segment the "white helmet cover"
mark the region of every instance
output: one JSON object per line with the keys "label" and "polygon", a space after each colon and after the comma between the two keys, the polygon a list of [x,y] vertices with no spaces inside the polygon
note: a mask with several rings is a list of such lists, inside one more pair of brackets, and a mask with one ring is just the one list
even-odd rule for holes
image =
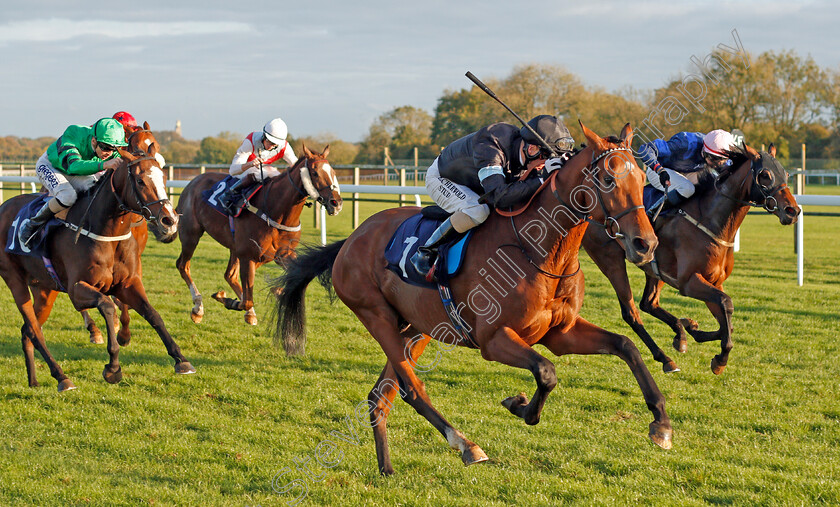
{"label": "white helmet cover", "polygon": [[277,118],[266,123],[263,129],[263,133],[268,140],[274,144],[280,145],[284,143],[288,133],[286,124],[282,119]]}
{"label": "white helmet cover", "polygon": [[735,144],[735,139],[731,133],[721,129],[717,129],[710,132],[704,136],[703,151],[719,157],[729,158],[725,151],[731,150]]}

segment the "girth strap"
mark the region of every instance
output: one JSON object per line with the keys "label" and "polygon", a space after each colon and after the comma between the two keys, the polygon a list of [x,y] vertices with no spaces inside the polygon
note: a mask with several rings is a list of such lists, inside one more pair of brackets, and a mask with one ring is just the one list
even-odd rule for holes
{"label": "girth strap", "polygon": [[680,207],[677,211],[679,215],[683,216],[684,218],[703,232],[715,241],[721,245],[729,248],[734,247],[734,243],[722,240],[709,229],[691,216],[687,212]]}

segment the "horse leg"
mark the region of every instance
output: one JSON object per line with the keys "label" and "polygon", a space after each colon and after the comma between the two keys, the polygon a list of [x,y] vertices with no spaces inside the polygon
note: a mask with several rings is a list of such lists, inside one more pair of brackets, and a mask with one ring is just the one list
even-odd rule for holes
{"label": "horse leg", "polygon": [[131,337],[129,326],[130,322],[129,307],[123,303],[118,298],[112,297],[114,302],[120,310],[120,316],[116,327],[118,328],[117,339],[120,346],[126,346],[130,343]]}
{"label": "horse leg", "polygon": [[[403,340],[398,329],[398,318],[388,303],[383,300],[378,304],[368,301],[365,308],[355,308],[354,312],[374,338],[378,341],[394,371],[394,375],[399,386],[401,398],[433,425],[444,437],[452,448],[461,452],[461,457],[464,464],[468,465],[488,460],[487,456],[476,444],[465,438],[463,434],[452,426],[433,406],[426,392],[424,384],[416,375],[406,355]],[[383,470],[384,463],[380,463],[380,470]]]}
{"label": "horse leg", "polygon": [[[57,295],[56,291],[34,287],[30,287],[33,297],[33,310],[39,329],[47,321]],[[31,330],[25,323],[21,330],[21,336],[27,371],[29,385],[32,387],[38,386],[35,369],[34,358],[34,347],[33,342],[38,344],[36,335]],[[75,389],[75,386],[67,379],[64,383],[64,389],[59,382],[59,391]]]}
{"label": "horse leg", "polygon": [[107,349],[109,356],[109,361],[105,366],[102,374],[104,379],[111,384],[115,384],[121,381],[122,373],[118,358],[119,352],[119,345],[116,339],[115,321],[116,311],[116,306],[112,300],[84,281],[80,281],[75,283],[68,293],[77,310],[96,307],[105,320],[107,335]]}
{"label": "horse leg", "polygon": [[252,325],[257,325],[257,317],[254,308],[253,295],[254,281],[256,266],[255,262],[251,260],[244,260],[239,262],[242,267],[240,275],[242,287],[241,296],[242,308],[246,312],[244,318],[246,323]]}
{"label": "horse leg", "polygon": [[235,310],[243,310],[242,305],[242,288],[238,282],[239,275],[240,263],[238,257],[231,251],[228,265],[224,277],[228,284],[235,292],[237,298],[228,298],[225,291],[221,290],[213,294],[211,297],[224,305],[226,309]]}
{"label": "horse leg", "polygon": [[530,370],[535,378],[537,385],[537,390],[529,403],[525,393],[504,399],[502,403],[510,412],[524,420],[527,425],[534,425],[538,423],[544,403],[549,393],[553,390],[557,383],[557,379],[553,363],[541,355],[528,345],[510,328],[504,327],[497,330],[481,351],[484,359],[498,362],[511,366]]}
{"label": "horse leg", "polygon": [[673,346],[679,353],[686,353],[687,347],[686,328],[691,329],[697,327],[697,323],[689,319],[680,319],[660,307],[659,299],[664,282],[656,278],[646,274],[646,283],[640,305],[641,310],[653,316],[668,325],[676,333],[673,342]]}
{"label": "horse leg", "polygon": [[[38,386],[35,369],[33,349],[37,349],[49,367],[51,375],[58,383],[58,391],[61,392],[77,388],[69,379],[48,350],[36,312],[31,298],[29,289],[20,275],[10,276],[4,271],[3,276],[12,293],[14,299],[19,311],[23,317],[24,323],[21,328],[21,340],[26,363],[28,382],[30,387]],[[39,314],[44,317],[49,314],[48,306],[51,310],[51,302],[56,298],[51,295],[39,295],[37,290],[35,298],[43,298],[43,304],[39,303]]]}
{"label": "horse leg", "polygon": [[90,343],[95,344],[103,344],[104,340],[100,330],[96,325],[92,318],[88,314],[87,310],[83,310],[80,312],[83,318],[85,327],[88,331],[90,335]]}
{"label": "horse leg", "polygon": [[143,284],[139,279],[135,279],[134,281],[127,283],[120,288],[117,297],[124,303],[133,309],[147,321],[158,334],[166,347],[168,353],[175,361],[175,374],[190,374],[196,371],[189,361],[184,357],[176,343],[167,330],[163,321],[159,314],[151,305],[147,298]]}
{"label": "horse leg", "polygon": [[194,323],[200,323],[204,314],[204,309],[202,297],[191,277],[190,266],[190,262],[201,235],[201,231],[196,232],[191,229],[186,228],[178,232],[181,240],[181,252],[176,262],[176,266],[182,278],[186,283],[191,295],[194,305],[191,311],[191,318]]}
{"label": "horse leg", "polygon": [[[374,435],[375,445],[380,474],[391,475],[394,471],[391,461],[387,437],[387,418],[393,405],[396,395],[401,389],[394,369],[389,360],[369,394],[367,403]],[[416,364],[417,360],[431,339],[431,336],[424,335],[424,339],[412,341],[410,350],[411,364]]]}
{"label": "horse leg", "polygon": [[697,330],[688,330],[696,342],[720,340],[721,344],[721,353],[713,357],[711,364],[711,368],[714,374],[718,375],[722,373],[727,364],[730,351],[733,347],[732,334],[732,316],[734,312],[734,306],[731,299],[727,294],[704,279],[698,274],[694,274],[683,287],[682,293],[689,297],[704,301],[719,324],[719,330],[715,332],[705,332]]}
{"label": "horse leg", "polygon": [[628,337],[600,329],[579,316],[572,328],[565,332],[556,327],[550,329],[539,342],[557,355],[572,354],[610,354],[618,356],[628,364],[642,391],[646,404],[654,416],[654,421],[649,426],[649,436],[652,441],[664,449],[670,449],[672,445],[672,430],[670,420],[665,409],[665,400],[644,362],[635,344]]}

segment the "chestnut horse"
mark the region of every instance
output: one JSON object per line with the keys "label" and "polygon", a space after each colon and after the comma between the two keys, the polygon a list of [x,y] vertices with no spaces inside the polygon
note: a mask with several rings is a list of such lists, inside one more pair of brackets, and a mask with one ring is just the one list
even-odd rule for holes
{"label": "chestnut horse", "polygon": [[[722,284],[731,274],[734,264],[733,239],[751,206],[761,206],[777,216],[783,226],[796,222],[800,210],[786,183],[787,173],[775,157],[775,148],[771,148],[771,153],[757,151],[745,145],[730,154],[733,163],[716,177],[709,172],[699,184],[694,197],[682,204],[680,213],[659,217],[654,225],[660,243],[655,253],[656,263],[638,266],[645,271],[646,283],[640,305],[641,309],[669,325],[676,333],[672,346],[681,353],[687,349],[686,330],[697,342],[720,341],[721,353],[712,357],[711,368],[715,374],[721,374],[727,364],[729,353],[732,348],[732,317],[734,308],[731,298],[722,290]],[[583,247],[609,280],[617,294],[623,318],[652,352],[654,359],[662,363],[664,372],[680,371],[676,363],[659,348],[646,330],[634,302],[621,247],[601,230],[591,227],[584,236]],[[690,319],[679,319],[660,307],[659,300],[664,282],[675,288],[683,295],[705,302],[720,326],[715,332],[700,331],[696,322]]]}
{"label": "chestnut horse", "polygon": [[[144,126],[125,127],[126,140],[128,144],[127,150],[136,155],[145,155],[155,157],[160,153],[160,146],[150,129],[148,122],[144,122]],[[114,301],[120,309],[120,317],[116,327],[118,331],[117,338],[120,345],[125,347],[130,341],[130,331],[129,326],[130,318],[127,307],[114,297]],[[148,238],[148,231],[147,222],[142,217],[138,217],[137,221],[132,224],[131,231],[137,242],[141,256],[145,248]],[[85,328],[88,329],[90,342],[94,344],[103,344],[104,340],[101,332],[86,310],[80,312],[83,316]],[[158,240],[162,240],[165,236],[165,232],[161,229],[160,224],[153,222],[151,226],[153,232]],[[137,273],[142,276],[141,272]]]}
{"label": "chestnut horse", "polygon": [[229,309],[245,311],[245,321],[252,325],[257,325],[257,317],[252,305],[255,270],[271,260],[281,264],[283,259],[292,258],[300,239],[300,216],[307,198],[312,198],[325,207],[329,215],[336,215],[341,210],[342,202],[337,176],[327,160],[329,145],[319,155],[303,146],[303,156],[283,174],[265,180],[263,188],[253,198],[256,208],[263,213],[264,218],[246,210],[232,220],[217,211],[203,199],[202,194],[227,176],[221,173],[206,173],[193,178],[181,194],[177,208],[181,218],[179,232],[181,252],[176,265],[190,291],[194,305],[191,311],[191,319],[197,323],[201,322],[204,312],[202,296],[191,278],[190,261],[201,237],[206,230],[213,239],[229,249],[230,257],[224,277],[239,299],[227,298],[223,290],[211,296]]}
{"label": "chestnut horse", "polygon": [[[659,447],[671,448],[672,430],[664,399],[631,339],[602,329],[578,316],[584,294],[584,279],[578,259],[580,243],[589,220],[606,224],[620,240],[630,262],[643,263],[651,260],[657,240],[641,205],[644,174],[637,166],[630,150],[632,131],[628,123],[617,138],[603,139],[581,124],[588,144],[549,177],[522,212],[510,217],[495,212],[473,234],[462,271],[450,280],[453,299],[467,304],[459,312],[483,358],[531,371],[538,387],[530,403],[524,393],[503,400],[503,405],[527,424],[537,424],[547,396],[557,383],[554,365],[532,347],[540,343],[555,354],[614,354],[627,362],[655,419],[649,426],[649,436]],[[307,284],[316,277],[333,286],[338,297],[352,310],[384,350],[388,360],[368,399],[380,473],[393,474],[387,441],[386,420],[397,393],[440,432],[467,465],[489,459],[479,446],[467,439],[434,408],[423,384],[412,368],[432,337],[454,346],[458,340],[436,290],[410,285],[386,268],[385,249],[397,226],[420,209],[411,207],[386,210],[367,219],[348,239],[309,252],[290,262],[285,273],[270,284],[282,290],[278,297],[275,339],[282,339],[288,353],[298,353],[304,339],[304,297]],[[511,270],[494,270],[498,275],[488,276],[489,268],[507,265]],[[529,240],[527,246],[520,241],[523,236]]]}
{"label": "chestnut horse", "polygon": [[[166,194],[162,173],[154,157],[137,156],[120,148],[121,164],[115,169],[107,171],[90,191],[80,196],[76,203],[67,213],[66,222],[87,232],[77,233],[69,228],[57,228],[47,240],[53,272],[48,270],[43,259],[0,251],[0,274],[9,287],[24,321],[21,331],[29,385],[37,386],[33,349],[37,348],[49,366],[51,374],[57,381],[59,392],[75,388],[47,349],[41,326],[48,318],[59,290],[66,290],[76,310],[96,307],[105,319],[110,360],[105,366],[102,376],[110,383],[117,383],[123,378],[118,358],[119,349],[115,329],[116,306],[108,295],[113,295],[144,317],[158,333],[175,363],[175,372],[181,374],[195,373],[195,369],[185,358],[167,330],[160,316],[148,301],[140,275],[140,254],[136,238],[129,231],[135,214],[158,223],[166,239],[177,231],[178,218]],[[0,208],[0,237],[7,237],[19,209],[37,196],[28,193],[6,201]]]}

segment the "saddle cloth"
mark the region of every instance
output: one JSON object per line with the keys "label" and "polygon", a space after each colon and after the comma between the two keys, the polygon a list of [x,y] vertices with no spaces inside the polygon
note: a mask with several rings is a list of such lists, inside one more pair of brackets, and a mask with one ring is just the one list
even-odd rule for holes
{"label": "saddle cloth", "polygon": [[[651,208],[656,204],[664,193],[651,185],[646,185],[643,189],[643,202],[646,212],[650,212]],[[669,208],[662,211],[659,216],[664,216],[673,214],[677,212],[677,208]]]}
{"label": "saddle cloth", "polygon": [[[226,216],[238,217],[241,213],[243,208],[236,209],[234,214],[229,214],[221,205],[218,201],[218,197],[225,192],[239,180],[229,175],[208,190],[202,191],[202,197],[213,209]],[[242,193],[248,201],[262,188],[263,184],[261,182],[257,182],[245,189]]]}
{"label": "saddle cloth", "polygon": [[24,247],[18,239],[18,231],[25,221],[35,215],[49,198],[47,194],[41,194],[33,200],[21,208],[13,221],[8,233],[5,249],[6,252],[18,255],[25,255],[39,257],[49,257],[46,240],[49,234],[54,228],[62,225],[62,222],[56,218],[50,219],[44,227],[42,227],[36,236],[30,243],[28,247]]}
{"label": "saddle cloth", "polygon": [[[387,268],[400,276],[402,280],[410,284],[427,288],[437,289],[437,284],[433,282],[427,282],[424,276],[417,272],[410,260],[419,247],[425,244],[431,235],[443,221],[426,217],[421,213],[417,213],[404,221],[394,233],[385,250],[385,257],[388,263]],[[461,238],[447,244],[441,245],[438,250],[437,271],[439,278],[445,266],[445,273],[447,278],[454,276],[462,267],[468,243],[474,231],[470,230]]]}

